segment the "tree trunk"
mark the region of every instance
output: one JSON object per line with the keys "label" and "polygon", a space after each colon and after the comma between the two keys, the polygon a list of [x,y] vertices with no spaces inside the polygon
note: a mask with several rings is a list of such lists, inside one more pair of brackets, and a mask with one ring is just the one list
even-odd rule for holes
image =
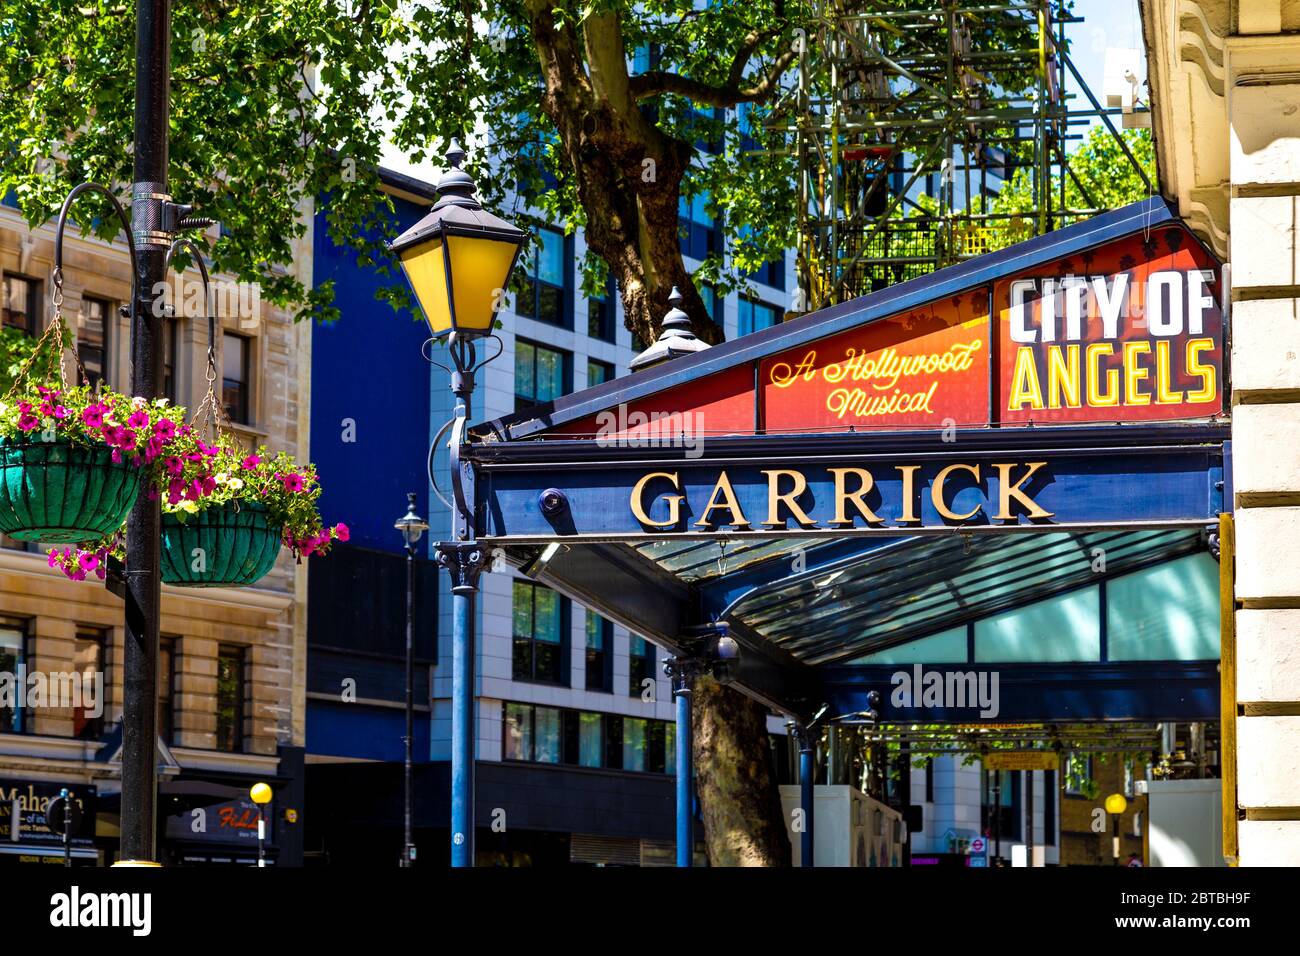
{"label": "tree trunk", "polygon": [[[620,14],[609,11],[591,12],[580,18],[555,19],[556,0],[525,0],[545,88],[541,105],[556,127],[585,215],[585,238],[592,251],[603,260],[618,283],[628,327],[648,346],[658,335],[673,286],[679,288],[696,336],[713,345],[723,340],[723,329],[712,320],[684,265],[680,248],[678,204],[682,181],[695,152],[692,144],[667,135],[645,116],[631,90]],[[737,692],[704,677],[697,682],[692,708],[695,727],[694,759],[710,863],[719,866],[777,866],[790,864],[791,851],[771,764],[765,709]]]}
{"label": "tree trunk", "polygon": [[714,866],[790,866],[791,848],[775,780],[766,721],[767,709],[707,676],[696,679],[693,698],[694,754],[698,791],[710,864]]}

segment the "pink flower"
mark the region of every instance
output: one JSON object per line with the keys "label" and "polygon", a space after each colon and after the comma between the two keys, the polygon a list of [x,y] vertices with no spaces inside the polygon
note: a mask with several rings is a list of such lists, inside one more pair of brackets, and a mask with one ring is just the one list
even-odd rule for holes
{"label": "pink flower", "polygon": [[59,551],[56,549],[51,549],[48,554],[48,566],[52,568],[56,566],[59,562]]}
{"label": "pink flower", "polygon": [[149,417],[147,411],[139,410],[132,413],[127,421],[127,425],[132,428],[139,429],[143,429],[149,425]]}
{"label": "pink flower", "polygon": [[304,487],[304,482],[302,476],[295,472],[290,472],[279,477],[286,491],[293,493],[298,493],[303,491]]}
{"label": "pink flower", "polygon": [[28,432],[34,431],[40,427],[40,420],[29,413],[20,415],[17,426],[21,431]]}
{"label": "pink flower", "polygon": [[81,415],[82,422],[87,427],[96,429],[101,427],[103,423],[104,408],[99,405],[91,405],[84,409]]}
{"label": "pink flower", "polygon": [[67,418],[70,414],[67,408],[62,405],[56,405],[53,410],[53,417],[57,420],[61,420]]}
{"label": "pink flower", "polygon": [[250,455],[242,460],[242,467],[246,470],[252,470],[258,466],[261,462],[260,456],[256,455]]}
{"label": "pink flower", "polygon": [[113,463],[121,463],[123,459],[122,454],[120,450],[115,448],[111,454],[111,459]]}
{"label": "pink flower", "polygon": [[214,492],[216,488],[216,482],[214,477],[209,475],[202,480],[202,493],[206,495]]}
{"label": "pink flower", "polygon": [[172,475],[180,475],[183,471],[184,465],[180,458],[176,456],[170,456],[165,461],[165,467],[167,472]]}
{"label": "pink flower", "polygon": [[350,538],[350,530],[346,524],[340,522],[334,526],[333,530],[334,538],[341,542],[347,542]]}
{"label": "pink flower", "polygon": [[79,555],[78,564],[83,571],[94,571],[99,565],[99,559],[93,554],[83,552]]}
{"label": "pink flower", "polygon": [[171,419],[163,418],[153,425],[153,434],[163,441],[169,441],[176,436],[176,425]]}
{"label": "pink flower", "polygon": [[176,504],[182,499],[185,488],[185,484],[180,478],[173,478],[168,485],[168,503],[172,505]]}

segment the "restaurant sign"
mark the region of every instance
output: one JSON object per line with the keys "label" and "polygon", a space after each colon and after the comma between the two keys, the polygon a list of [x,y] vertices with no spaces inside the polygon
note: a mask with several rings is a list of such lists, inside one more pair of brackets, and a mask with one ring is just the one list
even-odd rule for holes
{"label": "restaurant sign", "polygon": [[1072,259],[1057,260],[764,359],[759,372],[762,427],[771,432],[1065,423],[1169,420],[1211,417],[1223,410],[1223,322],[1220,279],[1215,262],[1181,227],[1168,227],[1115,241]]}
{"label": "restaurant sign", "polygon": [[[50,828],[46,815],[50,802],[59,796],[62,788],[67,785],[74,801],[80,808],[80,825],[72,835],[71,842],[74,847],[92,846],[95,830],[97,790],[95,786],[75,783],[68,785],[55,782],[0,779],[0,839],[30,844],[48,844],[62,846],[64,837]],[[18,816],[18,834],[14,833],[14,812],[16,808]]]}

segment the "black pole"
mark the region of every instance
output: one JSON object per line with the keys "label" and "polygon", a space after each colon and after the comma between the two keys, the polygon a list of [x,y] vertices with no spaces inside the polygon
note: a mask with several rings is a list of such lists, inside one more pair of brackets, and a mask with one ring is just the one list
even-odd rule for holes
{"label": "black pole", "polygon": [[[413,651],[413,600],[415,569],[415,543],[407,543],[406,579],[405,688],[404,821],[404,841],[401,866],[409,868],[412,864],[413,838],[412,833],[413,792],[413,732],[414,720],[413,697],[414,670]],[[410,494],[409,499],[413,502],[416,495]]]}
{"label": "black pole", "polygon": [[1001,822],[1001,770],[994,770],[994,813],[993,825],[994,845],[994,853],[991,865],[996,866],[1000,860]]}
{"label": "black pole", "polygon": [[[170,241],[163,225],[163,205],[167,198],[168,136],[170,80],[170,0],[137,0],[136,90],[132,229],[138,252],[138,269],[131,321],[131,389],[136,396],[158,397],[162,349],[161,319],[154,311],[154,291],[165,279],[165,257]],[[160,604],[160,503],[141,493],[128,519],[125,614],[124,709],[122,725],[121,858],[126,861],[155,861],[156,810],[156,674]]]}
{"label": "black pole", "polygon": [[71,856],[72,804],[73,794],[65,788],[61,791],[64,801],[63,843],[64,855],[64,867],[72,867]]}

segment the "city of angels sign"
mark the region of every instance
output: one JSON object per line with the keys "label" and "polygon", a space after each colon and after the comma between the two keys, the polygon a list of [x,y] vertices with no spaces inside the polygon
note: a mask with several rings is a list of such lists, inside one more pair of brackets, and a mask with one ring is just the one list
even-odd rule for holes
{"label": "city of angels sign", "polygon": [[1183,228],[1164,226],[1145,236],[1137,235],[881,320],[767,358],[760,367],[762,425],[769,433],[967,426],[1172,420],[1210,417],[1223,410],[1221,288],[1216,263]]}

